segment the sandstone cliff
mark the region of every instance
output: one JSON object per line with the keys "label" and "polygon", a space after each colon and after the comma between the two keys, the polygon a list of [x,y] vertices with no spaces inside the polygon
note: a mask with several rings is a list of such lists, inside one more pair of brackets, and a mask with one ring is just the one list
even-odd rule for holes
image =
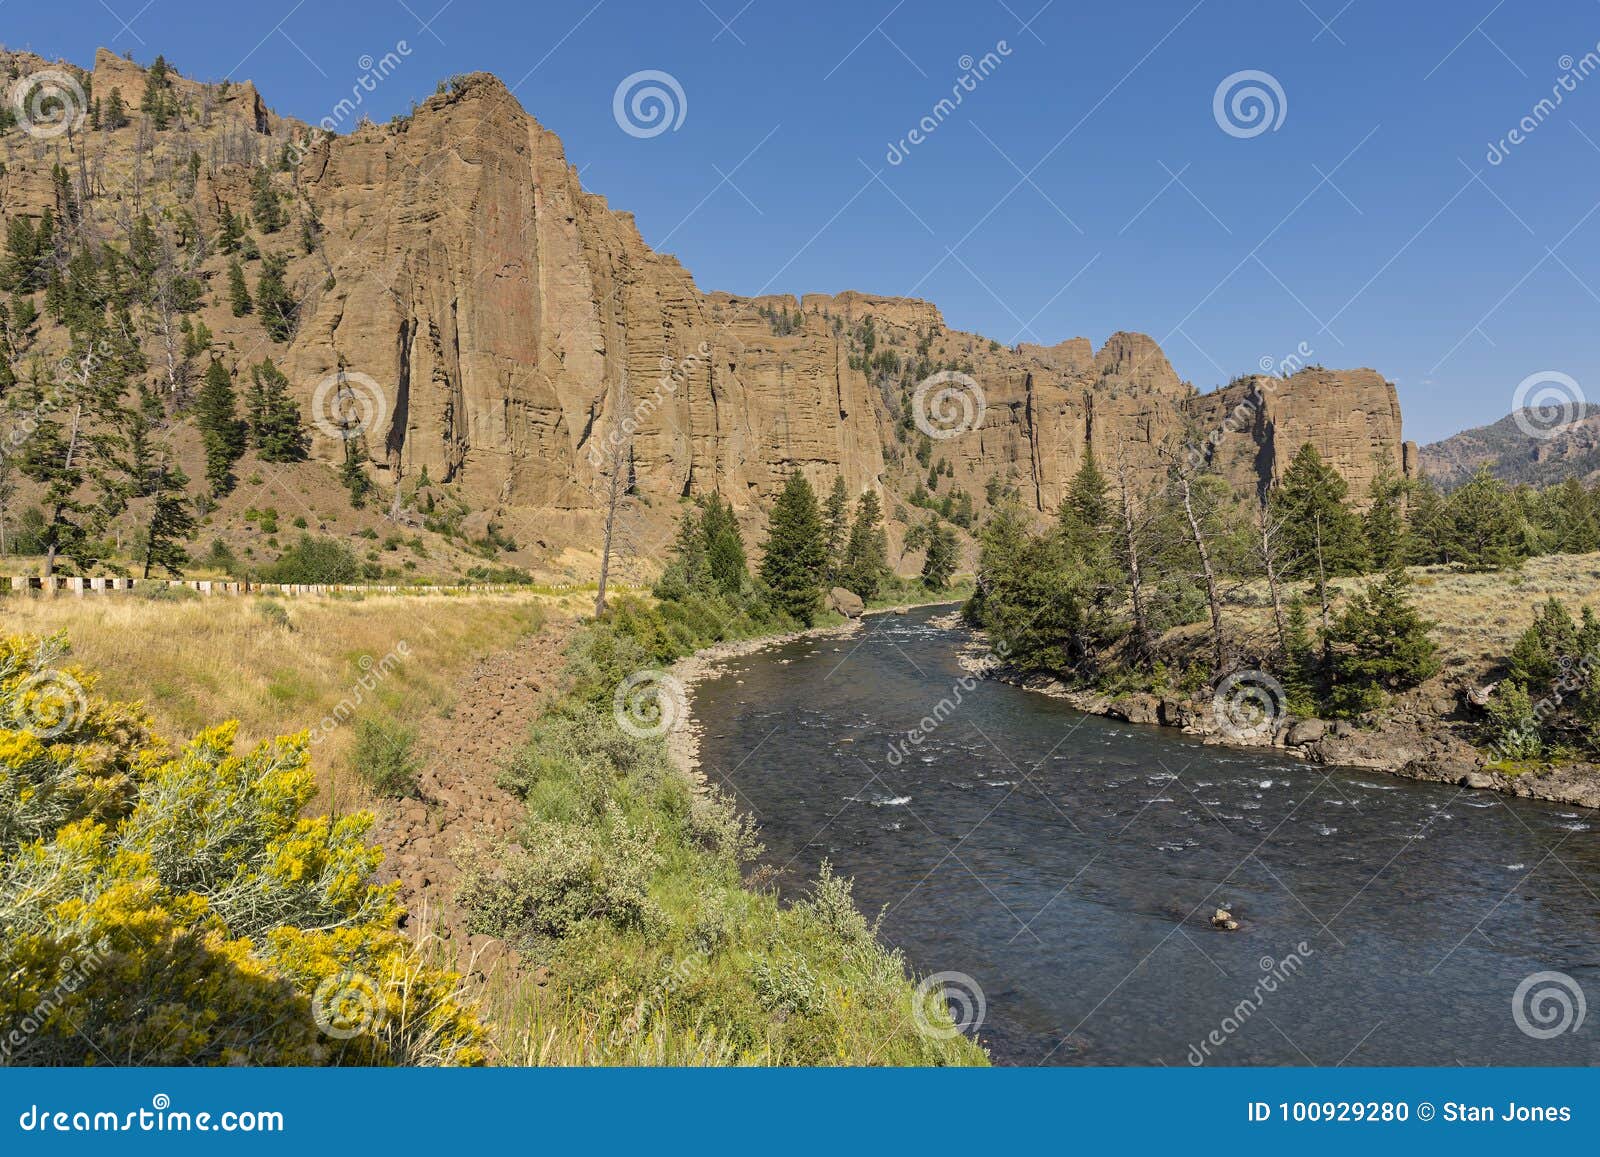
{"label": "sandstone cliff", "polygon": [[[214,86],[178,80],[184,113],[170,130],[85,131],[44,144],[8,131],[3,212],[37,215],[53,196],[51,165],[79,166],[92,193],[85,217],[111,225],[140,200],[183,207],[210,234],[224,205],[248,206],[251,165],[291,155],[275,178],[286,202],[317,226],[311,251],[287,254],[300,314],[287,346],[267,341],[257,320],[226,309],[226,260],[201,250],[194,264],[210,291],[201,313],[226,355],[243,365],[269,352],[289,374],[311,419],[341,373],[376,390],[366,442],[377,480],[401,516],[421,478],[516,541],[515,561],[547,571],[584,572],[593,562],[607,448],[621,436],[629,459],[628,549],[645,561],[665,544],[681,498],[716,490],[728,496],[753,532],[785,474],[798,467],[825,489],[840,474],[852,490],[882,488],[893,513],[933,472],[934,497],[964,493],[981,513],[989,490],[1013,488],[1036,510],[1053,510],[1089,445],[1105,463],[1125,462],[1142,484],[1154,484],[1172,458],[1198,446],[1241,490],[1264,488],[1303,441],[1311,441],[1348,477],[1357,496],[1381,466],[1406,466],[1395,388],[1374,371],[1306,369],[1286,379],[1249,378],[1204,396],[1178,377],[1155,341],[1139,333],[1113,333],[1097,351],[1086,338],[1011,348],[948,327],[932,303],[853,292],[758,298],[702,292],[675,258],[651,251],[628,215],[582,187],[560,144],[493,76],[473,73],[422,103],[410,117],[333,136],[270,113],[250,85]],[[982,421],[948,438],[926,439],[914,416],[919,382],[935,371],[952,375],[952,405],[981,403]],[[144,70],[102,50],[91,78],[96,97],[118,86],[136,114]],[[345,453],[333,422],[314,423],[314,454],[324,472]],[[168,185],[192,151],[206,158],[187,203]],[[45,62],[13,53],[8,66],[25,74]],[[265,245],[289,253],[286,232]]]}

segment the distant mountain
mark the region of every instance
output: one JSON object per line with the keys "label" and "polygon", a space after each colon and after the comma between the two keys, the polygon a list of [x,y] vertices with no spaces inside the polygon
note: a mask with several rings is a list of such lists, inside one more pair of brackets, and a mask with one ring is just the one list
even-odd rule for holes
{"label": "distant mountain", "polygon": [[1585,404],[1578,407],[1579,417],[1552,429],[1536,410],[1526,410],[1506,416],[1494,423],[1464,431],[1419,449],[1419,466],[1446,490],[1465,482],[1480,466],[1488,466],[1493,474],[1511,484],[1526,482],[1536,486],[1551,485],[1573,474],[1588,483],[1600,475],[1600,404]]}

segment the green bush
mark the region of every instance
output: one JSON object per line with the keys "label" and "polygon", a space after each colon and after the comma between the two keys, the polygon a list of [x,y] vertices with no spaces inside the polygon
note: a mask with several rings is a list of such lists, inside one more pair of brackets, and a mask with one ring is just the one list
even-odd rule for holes
{"label": "green bush", "polygon": [[356,771],[373,790],[382,796],[401,797],[414,794],[418,775],[422,767],[422,761],[415,751],[416,730],[394,721],[378,718],[364,718],[359,721],[349,758]]}
{"label": "green bush", "polygon": [[331,538],[302,535],[296,544],[288,549],[273,563],[264,568],[260,575],[261,581],[291,584],[338,584],[359,582],[362,576],[361,563],[349,548]]}

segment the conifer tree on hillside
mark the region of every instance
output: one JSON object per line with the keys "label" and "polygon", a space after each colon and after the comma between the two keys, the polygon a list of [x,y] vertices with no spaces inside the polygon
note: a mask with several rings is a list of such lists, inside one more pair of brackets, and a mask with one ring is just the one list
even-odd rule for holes
{"label": "conifer tree on hillside", "polygon": [[1084,459],[1069,484],[1068,491],[1058,511],[1058,519],[1063,526],[1086,538],[1102,535],[1110,521],[1112,510],[1109,482],[1099,468],[1092,446],[1086,448]]}
{"label": "conifer tree on hillside", "polygon": [[236,259],[230,261],[228,272],[230,309],[234,317],[242,317],[252,312],[254,307],[240,262]]}
{"label": "conifer tree on hillside", "polygon": [[1561,484],[1546,491],[1540,497],[1540,519],[1549,529],[1549,548],[1557,553],[1574,554],[1589,553],[1600,549],[1600,507],[1595,494],[1587,491],[1576,476],[1568,476]]}
{"label": "conifer tree on hillside", "polygon": [[301,461],[307,456],[309,441],[298,406],[290,395],[288,379],[268,357],[251,368],[251,383],[246,400],[246,410],[250,441],[263,461],[278,463]]}
{"label": "conifer tree on hillside", "polygon": [[124,100],[119,88],[113,87],[110,92],[106,105],[104,117],[104,127],[108,132],[128,126],[129,118]]}
{"label": "conifer tree on hillside", "polygon": [[1403,512],[1406,487],[1404,481],[1386,465],[1371,483],[1368,495],[1368,510],[1362,515],[1370,565],[1380,570],[1388,570],[1405,562],[1405,526]]}
{"label": "conifer tree on hillside", "polygon": [[1369,565],[1362,522],[1348,502],[1349,485],[1336,469],[1328,465],[1309,441],[1299,449],[1270,497],[1274,515],[1283,527],[1289,574],[1295,577],[1323,579],[1360,573]]}
{"label": "conifer tree on hillside", "polygon": [[1512,499],[1502,482],[1491,474],[1487,467],[1481,467],[1468,482],[1450,495],[1445,504],[1447,561],[1459,563],[1473,571],[1497,570],[1518,566],[1522,559],[1522,521]]}
{"label": "conifer tree on hillside", "polygon": [[826,579],[831,586],[837,584],[844,567],[844,554],[848,542],[850,518],[848,489],[842,475],[837,475],[823,508],[823,515],[825,530],[825,548],[828,559]]}
{"label": "conifer tree on hillside", "polygon": [[731,505],[717,492],[706,499],[700,525],[707,578],[722,592],[729,595],[738,595],[748,583],[747,561],[741,533]]}
{"label": "conifer tree on hillside", "polygon": [[191,559],[183,544],[194,535],[196,520],[186,492],[189,480],[184,472],[163,458],[152,473],[149,494],[152,500],[149,517],[145,529],[145,545],[143,563],[143,577],[149,578],[153,568],[159,567],[178,578]]}
{"label": "conifer tree on hillside", "polygon": [[279,255],[263,254],[257,286],[256,299],[263,326],[274,341],[285,342],[293,334],[296,304],[286,284],[287,259]]}
{"label": "conifer tree on hillside", "polygon": [[921,581],[929,591],[943,591],[947,589],[957,567],[959,555],[958,544],[954,530],[934,519],[928,530],[925,561],[921,571]]}
{"label": "conifer tree on hillside", "polygon": [[865,600],[873,599],[880,593],[884,581],[889,572],[887,557],[888,546],[886,533],[882,523],[882,508],[876,491],[868,488],[859,499],[846,550],[842,578],[843,585]]}
{"label": "conifer tree on hillside", "polygon": [[1405,560],[1408,565],[1423,566],[1447,562],[1448,521],[1444,498],[1437,486],[1427,474],[1423,473],[1411,484],[1404,546]]}
{"label": "conifer tree on hillside", "polygon": [[1370,582],[1364,590],[1352,598],[1327,632],[1332,659],[1332,696],[1335,712],[1350,716],[1382,705],[1386,693],[1413,688],[1440,670],[1435,647],[1428,634],[1432,625],[1417,612],[1409,598],[1410,579],[1404,570],[1397,568]]}
{"label": "conifer tree on hillside", "polygon": [[233,376],[220,358],[214,358],[208,367],[194,403],[194,421],[201,434],[205,453],[207,479],[215,495],[227,494],[235,483],[232,467],[245,450],[247,438],[247,428],[237,415]]}
{"label": "conifer tree on hillside", "polygon": [[285,223],[285,215],[276,189],[273,184],[270,170],[263,167],[256,170],[252,183],[252,193],[251,212],[257,227],[264,233],[270,234],[279,231]]}
{"label": "conifer tree on hillside", "polygon": [[808,626],[813,625],[821,599],[821,584],[826,563],[822,518],[814,491],[804,476],[797,469],[789,477],[772,510],[760,573],[775,605],[791,617]]}

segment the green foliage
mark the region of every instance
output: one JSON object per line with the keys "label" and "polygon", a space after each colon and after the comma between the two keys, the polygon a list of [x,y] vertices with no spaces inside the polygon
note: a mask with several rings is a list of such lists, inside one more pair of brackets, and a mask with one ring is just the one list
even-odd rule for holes
{"label": "green foliage", "polygon": [[1363,520],[1369,563],[1377,570],[1388,570],[1405,564],[1405,528],[1403,506],[1407,488],[1405,481],[1386,466],[1373,480],[1369,489],[1368,504]]}
{"label": "green foliage", "polygon": [[1519,565],[1523,556],[1521,518],[1503,483],[1482,467],[1468,483],[1451,494],[1444,504],[1442,536],[1446,562],[1457,562],[1474,571],[1500,570]]}
{"label": "green foliage", "polygon": [[949,527],[930,519],[927,531],[926,555],[921,572],[921,581],[926,588],[933,591],[947,591],[959,561],[959,550],[955,532]]}
{"label": "green foliage", "polygon": [[359,561],[350,549],[334,539],[303,534],[297,543],[284,552],[275,562],[263,569],[260,576],[263,581],[292,584],[340,584],[361,581],[361,569]]}
{"label": "green foliage", "polygon": [[358,722],[349,758],[352,765],[364,781],[380,796],[404,797],[415,793],[417,777],[422,768],[422,760],[415,750],[416,732],[414,728],[388,719],[366,717]]}
{"label": "green foliage", "polygon": [[1307,441],[1296,454],[1271,496],[1272,516],[1282,525],[1281,536],[1285,560],[1284,573],[1291,577],[1342,576],[1362,573],[1369,563],[1361,519],[1348,504],[1348,484],[1335,469],[1327,465],[1313,445]]}
{"label": "green foliage", "polygon": [[296,317],[297,305],[286,284],[287,258],[279,255],[263,254],[261,260],[261,270],[257,281],[256,301],[262,323],[271,339],[278,342],[287,341],[293,333]]}
{"label": "green foliage", "polygon": [[887,559],[887,535],[882,523],[882,509],[876,491],[868,488],[860,497],[848,540],[839,579],[843,586],[867,601],[876,598],[890,572]]}
{"label": "green foliage", "polygon": [[234,259],[228,265],[229,298],[232,315],[236,317],[243,317],[253,312],[254,304],[247,286],[242,266],[238,260]]}
{"label": "green foliage", "polygon": [[1408,593],[1410,580],[1404,570],[1396,569],[1371,582],[1351,599],[1331,625],[1327,637],[1332,656],[1332,701],[1336,714],[1355,715],[1381,704],[1386,693],[1412,688],[1439,671],[1436,649],[1428,634],[1432,624],[1422,618],[1411,604]]}
{"label": "green foliage", "polygon": [[760,574],[774,604],[782,612],[806,626],[812,625],[821,602],[821,583],[826,561],[823,524],[814,492],[802,473],[796,471],[790,475],[771,512]]}
{"label": "green foliage", "polygon": [[[7,932],[0,940],[0,1024],[38,1024],[11,1059],[33,1065],[85,1065],[131,1058],[150,1065],[474,1064],[484,1062],[485,1030],[459,998],[459,978],[425,964],[398,928],[393,888],[372,883],[382,852],[365,841],[374,821],[367,812],[336,818],[306,814],[316,790],[303,737],[265,742],[236,755],[236,724],[210,728],[176,751],[154,739],[132,708],[93,697],[94,677],[62,662],[63,641],[0,641],[0,924]],[[64,711],[48,688],[69,679],[82,690],[82,709]],[[372,1010],[357,1017],[341,1006],[352,997]],[[360,991],[329,1001],[327,993],[353,983]]]}
{"label": "green foliage", "polygon": [[1490,744],[1500,759],[1510,761],[1536,760],[1545,752],[1540,720],[1528,691],[1520,682],[1509,678],[1496,688],[1488,706],[1489,721],[1486,730]]}
{"label": "green foliage", "polygon": [[248,431],[237,415],[232,373],[220,358],[214,358],[209,365],[194,404],[195,423],[201,434],[205,452],[207,478],[214,494],[221,495],[231,490],[236,482],[232,468],[246,448]]}
{"label": "green foliage", "polygon": [[298,406],[291,396],[287,378],[269,358],[251,368],[251,385],[245,402],[250,441],[263,461],[277,463],[301,461],[307,456],[309,441]]}

